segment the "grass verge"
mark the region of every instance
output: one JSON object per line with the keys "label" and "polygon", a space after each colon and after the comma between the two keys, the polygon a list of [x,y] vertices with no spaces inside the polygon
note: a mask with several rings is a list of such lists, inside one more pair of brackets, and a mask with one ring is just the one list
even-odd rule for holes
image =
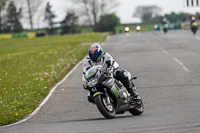
{"label": "grass verge", "polygon": [[21,119],[33,111],[39,104],[48,94],[50,89],[70,71],[72,67],[80,61],[87,53],[89,45],[84,44],[92,44],[88,42],[101,42],[105,40],[106,34],[94,33],[89,34],[81,34],[61,36],[47,37],[43,38],[27,39],[22,39],[0,40],[0,125],[4,125],[12,123],[17,121]]}

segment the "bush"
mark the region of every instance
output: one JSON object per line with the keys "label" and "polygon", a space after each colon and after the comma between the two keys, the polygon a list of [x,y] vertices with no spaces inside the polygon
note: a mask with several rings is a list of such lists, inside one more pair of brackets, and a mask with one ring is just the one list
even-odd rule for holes
{"label": "bush", "polygon": [[107,14],[103,16],[102,15],[99,22],[97,26],[98,31],[103,32],[110,31],[114,33],[115,33],[115,27],[120,24],[120,19],[114,14]]}

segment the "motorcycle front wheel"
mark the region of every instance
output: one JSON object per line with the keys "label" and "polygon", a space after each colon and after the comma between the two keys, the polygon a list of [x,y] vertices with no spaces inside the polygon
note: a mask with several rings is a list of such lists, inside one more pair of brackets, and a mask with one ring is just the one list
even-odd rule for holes
{"label": "motorcycle front wheel", "polygon": [[138,100],[136,103],[135,108],[129,109],[129,112],[133,115],[141,115],[143,113],[144,109],[144,105],[142,99]]}
{"label": "motorcycle front wheel", "polygon": [[194,30],[192,31],[194,35],[196,34],[196,30]]}
{"label": "motorcycle front wheel", "polygon": [[99,95],[94,98],[94,99],[97,107],[100,112],[105,118],[110,119],[114,118],[116,113],[115,110],[114,104],[111,102],[111,104],[108,104],[106,99],[105,95]]}
{"label": "motorcycle front wheel", "polygon": [[165,27],[163,30],[165,34],[167,33],[167,29]]}
{"label": "motorcycle front wheel", "polygon": [[194,35],[195,35],[197,31],[197,27],[192,27],[191,29]]}

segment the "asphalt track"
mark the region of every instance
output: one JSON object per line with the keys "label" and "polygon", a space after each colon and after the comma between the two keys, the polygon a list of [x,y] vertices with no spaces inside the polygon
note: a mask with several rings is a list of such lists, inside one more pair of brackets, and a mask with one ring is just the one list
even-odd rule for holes
{"label": "asphalt track", "polygon": [[81,79],[82,75],[82,64],[60,85],[56,89],[53,94],[43,107],[39,111],[36,115],[26,121],[16,125],[4,127],[0,127],[0,133],[91,133],[146,133],[200,133],[200,32],[195,36],[189,31],[169,31],[166,35],[161,32],[151,32],[133,33],[128,36],[123,34],[111,36],[108,37],[103,46],[105,52],[109,52],[115,59],[119,63],[121,68],[125,68],[133,74],[138,76],[138,80],[135,81],[137,89],[144,101],[145,110],[143,114],[139,116],[131,116],[128,112],[122,115],[117,115],[115,119],[107,120],[100,114],[95,105],[88,103],[86,99],[87,91],[82,88],[82,83]]}

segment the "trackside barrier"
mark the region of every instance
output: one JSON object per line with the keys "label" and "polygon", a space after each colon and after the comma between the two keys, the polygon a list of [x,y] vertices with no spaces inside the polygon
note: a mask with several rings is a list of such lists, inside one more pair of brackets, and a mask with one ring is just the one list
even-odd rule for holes
{"label": "trackside barrier", "polygon": [[27,33],[27,36],[29,39],[34,38],[36,37],[36,33],[34,32],[29,32],[31,33]]}
{"label": "trackside barrier", "polygon": [[12,34],[0,34],[0,40],[3,39],[11,39],[12,38]]}
{"label": "trackside barrier", "polygon": [[27,34],[25,33],[21,33],[17,34],[19,33],[14,33],[13,35],[12,33],[12,38],[27,38]]}
{"label": "trackside barrier", "polygon": [[7,34],[0,34],[0,41],[2,39],[6,39],[19,38],[31,38],[29,39],[34,38],[36,37],[36,33],[35,32],[31,32],[29,33],[21,33]]}

